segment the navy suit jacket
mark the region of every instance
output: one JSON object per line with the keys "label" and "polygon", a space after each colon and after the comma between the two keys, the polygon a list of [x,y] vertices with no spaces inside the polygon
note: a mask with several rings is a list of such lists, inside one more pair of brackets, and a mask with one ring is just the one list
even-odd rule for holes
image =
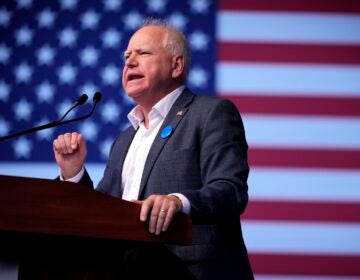
{"label": "navy suit jacket", "polygon": [[[207,96],[196,96],[186,88],[175,102],[165,119],[154,141],[147,158],[141,180],[139,199],[142,200],[153,194],[183,193],[189,200],[191,205],[191,217],[193,221],[193,244],[189,246],[167,245],[172,252],[183,260],[198,279],[253,279],[242,235],[239,215],[244,211],[248,201],[248,190],[247,181],[249,170],[247,159],[247,146],[243,124],[239,113],[235,106],[229,101]],[[103,177],[98,186],[97,190],[119,198],[122,196],[121,183],[122,168],[129,147],[136,132],[133,127],[129,127],[113,143]],[[168,125],[174,129],[172,133],[168,138],[161,138],[161,130]],[[82,180],[83,183],[90,184],[90,179],[86,173]]]}

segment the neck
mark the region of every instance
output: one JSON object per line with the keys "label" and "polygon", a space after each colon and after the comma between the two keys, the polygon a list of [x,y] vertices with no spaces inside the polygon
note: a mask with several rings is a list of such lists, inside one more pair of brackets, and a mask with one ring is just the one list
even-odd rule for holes
{"label": "neck", "polygon": [[147,110],[143,107],[139,105],[144,117],[144,120],[143,120],[145,128],[148,129],[149,127],[149,113],[151,109],[149,110]]}
{"label": "neck", "polygon": [[161,91],[166,93],[158,94],[146,94],[141,97],[143,98],[134,98],[135,101],[141,109],[144,116],[144,124],[146,128],[148,128],[149,122],[149,114],[152,109],[156,103],[158,103],[160,100],[180,86],[176,84],[170,88],[165,91]]}

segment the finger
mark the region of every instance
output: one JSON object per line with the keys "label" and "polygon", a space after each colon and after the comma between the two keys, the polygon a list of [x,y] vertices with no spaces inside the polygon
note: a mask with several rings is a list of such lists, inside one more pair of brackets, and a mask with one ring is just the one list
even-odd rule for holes
{"label": "finger", "polygon": [[71,139],[72,134],[70,133],[65,133],[63,136],[65,148],[68,154],[70,154],[74,151],[73,150],[71,146]]}
{"label": "finger", "polygon": [[72,133],[71,134],[70,141],[70,145],[71,149],[76,150],[78,147],[82,137],[81,138],[81,134],[74,132]]}
{"label": "finger", "polygon": [[156,223],[155,234],[158,235],[159,235],[162,230],[164,223],[167,218],[168,212],[169,211],[167,207],[163,205],[158,213],[158,215]]}
{"label": "finger", "polygon": [[55,150],[58,154],[59,152],[59,143],[58,139],[55,139],[53,142],[53,146],[54,152]]}
{"label": "finger", "polygon": [[57,151],[61,154],[67,154],[67,151],[65,143],[64,135],[59,135],[57,139]]}
{"label": "finger", "polygon": [[163,232],[167,230],[171,223],[175,214],[177,211],[177,210],[175,206],[171,206],[171,208],[170,206],[167,212],[167,214],[162,227],[161,229]]}
{"label": "finger", "polygon": [[168,196],[164,196],[161,207],[160,208],[157,221],[156,226],[155,234],[159,235],[161,231],[165,231],[168,227],[171,222],[175,212],[176,212],[177,206],[176,201],[175,201]]}
{"label": "finger", "polygon": [[140,213],[140,220],[144,222],[146,221],[153,204],[152,197],[151,195],[150,197],[145,200],[142,204],[141,210]]}
{"label": "finger", "polygon": [[160,234],[158,233],[157,232],[158,222],[160,222],[162,226],[163,220],[163,215],[164,214],[160,215],[160,212],[162,204],[162,200],[161,196],[156,196],[156,199],[154,199],[154,203],[150,214],[149,227],[149,232],[151,233],[155,233]]}

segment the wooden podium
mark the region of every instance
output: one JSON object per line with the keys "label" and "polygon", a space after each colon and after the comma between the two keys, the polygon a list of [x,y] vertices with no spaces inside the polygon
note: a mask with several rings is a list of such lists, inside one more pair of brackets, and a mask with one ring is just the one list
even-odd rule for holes
{"label": "wooden podium", "polygon": [[52,180],[7,176],[0,176],[0,257],[18,261],[20,265],[19,279],[117,279],[121,275],[123,252],[135,244],[151,247],[155,244],[168,243],[184,245],[191,244],[191,221],[185,214],[177,214],[167,232],[156,236],[148,232],[148,225],[139,220],[140,208],[139,204],[128,202],[90,189],[80,184]]}

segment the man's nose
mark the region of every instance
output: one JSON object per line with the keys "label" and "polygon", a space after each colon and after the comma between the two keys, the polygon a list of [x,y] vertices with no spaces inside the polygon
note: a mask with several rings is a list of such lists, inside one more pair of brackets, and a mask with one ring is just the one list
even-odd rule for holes
{"label": "man's nose", "polygon": [[132,55],[128,56],[125,60],[125,65],[128,67],[133,67],[137,65],[138,63],[137,59],[135,55]]}

